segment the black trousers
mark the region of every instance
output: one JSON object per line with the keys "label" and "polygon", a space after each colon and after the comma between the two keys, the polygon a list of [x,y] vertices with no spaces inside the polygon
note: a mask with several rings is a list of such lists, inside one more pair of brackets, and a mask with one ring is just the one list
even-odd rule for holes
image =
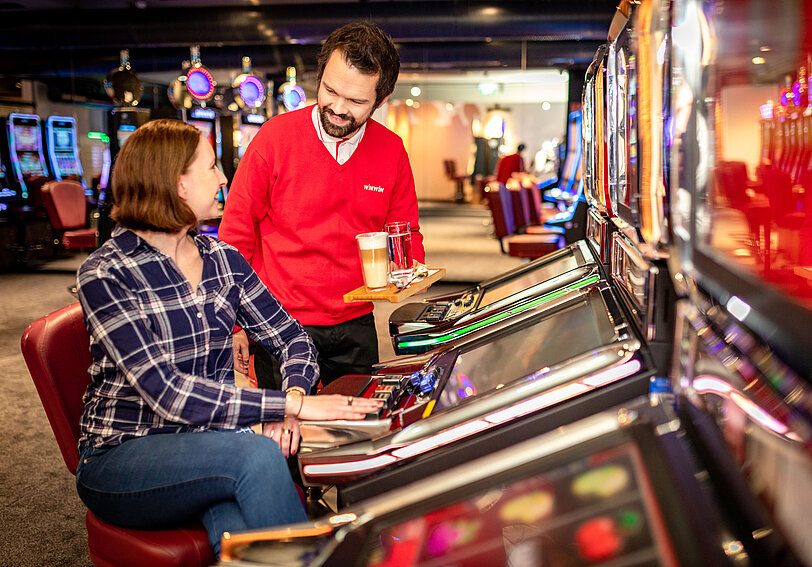
{"label": "black trousers", "polygon": [[[377,336],[373,314],[368,314],[336,325],[322,326],[303,325],[311,337],[318,352],[318,363],[320,370],[320,380],[323,386],[345,375],[352,374],[370,374],[372,365],[378,362],[379,357]],[[282,381],[280,366],[276,358],[260,346],[255,350],[254,367],[259,387],[280,390]]]}

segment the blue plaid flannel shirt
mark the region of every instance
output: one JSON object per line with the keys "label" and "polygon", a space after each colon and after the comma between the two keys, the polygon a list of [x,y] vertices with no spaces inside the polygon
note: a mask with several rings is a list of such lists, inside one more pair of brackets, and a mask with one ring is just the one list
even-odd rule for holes
{"label": "blue plaid flannel shirt", "polygon": [[85,392],[79,449],[112,447],[132,438],[157,433],[176,433],[204,428],[233,429],[283,419],[285,400],[282,392],[234,386],[233,372],[232,335],[235,324],[241,326],[254,341],[266,347],[282,360],[283,388],[298,386],[307,391],[318,380],[317,353],[309,336],[270,293],[241,254],[232,246],[203,235],[192,235],[203,259],[202,279],[195,293],[173,260],[130,231],[118,227],[110,240],[92,254],[77,271],[78,291],[91,341],[92,364],[89,369],[92,381]]}

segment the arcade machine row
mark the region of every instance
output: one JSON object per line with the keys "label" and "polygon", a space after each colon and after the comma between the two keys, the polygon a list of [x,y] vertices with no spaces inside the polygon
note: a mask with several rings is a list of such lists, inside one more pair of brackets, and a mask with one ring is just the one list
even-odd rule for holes
{"label": "arcade machine row", "polygon": [[[523,567],[611,565],[634,566],[801,566],[795,543],[781,532],[774,516],[754,499],[720,430],[697,406],[693,422],[677,418],[670,403],[653,396],[599,413],[530,440],[346,508],[335,514],[313,522],[227,535],[223,540],[222,565],[398,566],[457,565],[467,567],[512,566]],[[744,402],[735,408],[752,437],[774,434],[753,418],[751,407]],[[790,504],[796,514],[803,515],[804,509]],[[742,400],[753,401],[744,393]]]}
{"label": "arcade machine row", "polygon": [[[425,334],[436,349],[421,356],[397,359],[377,366],[377,376],[341,378],[323,392],[379,397],[386,402],[380,414],[360,423],[302,423],[301,474],[306,483],[338,486],[339,500],[347,505],[530,437],[643,394],[666,373],[673,322],[673,293],[666,266],[656,266],[640,235],[662,227],[632,226],[620,218],[610,217],[614,231],[611,244],[586,242],[554,255],[560,264],[572,259],[568,255],[588,253],[596,260],[602,245],[608,249],[608,279],[582,265],[579,279],[541,295],[505,300],[502,309],[449,328],[445,333]],[[644,10],[624,15],[620,29],[650,30],[651,15]],[[653,198],[662,186],[641,182],[630,188],[622,187],[635,195],[631,205]],[[622,159],[606,159],[608,171],[639,167]],[[606,109],[621,114],[615,107],[630,104],[627,98],[614,96],[605,100]],[[607,137],[608,128],[603,121],[594,121],[590,138]],[[628,130],[610,133],[616,144],[627,142]],[[637,140],[643,127],[657,128],[661,121],[635,125]],[[616,204],[606,186],[606,211]],[[508,277],[500,283],[503,288],[522,278]],[[529,270],[531,278],[540,270]]]}
{"label": "arcade machine row", "polygon": [[[673,17],[674,31],[661,38],[673,46],[672,68],[678,95],[673,100],[674,144],[669,154],[674,173],[671,199],[674,239],[667,248],[675,280],[688,295],[678,308],[675,351],[670,376],[677,397],[653,395],[569,424],[525,442],[350,507],[318,521],[273,530],[230,534],[223,541],[223,565],[271,565],[284,559],[286,565],[567,565],[687,565],[792,566],[812,563],[812,548],[808,535],[812,474],[812,413],[809,405],[812,370],[808,329],[812,321],[808,289],[772,279],[762,262],[744,261],[729,239],[746,245],[746,221],[736,203],[716,194],[715,171],[723,154],[707,153],[708,134],[723,134],[736,123],[725,123],[723,77],[735,67],[746,47],[736,34],[742,23],[759,23],[767,37],[796,37],[812,27],[812,13],[783,0],[768,16],[762,11],[724,10],[711,1],[679,0],[669,3],[653,0],[637,6],[660,14],[650,21]],[[782,43],[774,76],[781,79],[797,45]],[[729,76],[737,88],[758,88],[761,78],[733,72]],[[758,124],[758,108],[751,119]]]}

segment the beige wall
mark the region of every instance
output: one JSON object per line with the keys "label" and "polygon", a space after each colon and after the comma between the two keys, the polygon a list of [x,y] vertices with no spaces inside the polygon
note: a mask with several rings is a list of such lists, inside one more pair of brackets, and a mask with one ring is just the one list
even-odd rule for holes
{"label": "beige wall", "polygon": [[777,102],[780,93],[778,88],[774,86],[755,87],[747,85],[723,88],[720,95],[721,121],[721,148],[717,149],[719,159],[735,161],[744,161],[747,165],[751,176],[759,162],[760,154],[760,106],[766,103],[769,98]]}
{"label": "beige wall", "polygon": [[[455,185],[445,175],[443,160],[454,159],[458,174],[468,173],[472,165],[472,124],[475,118],[484,120],[489,104],[457,103],[453,105],[438,101],[421,102],[418,108],[408,107],[400,100],[385,105],[375,117],[401,136],[410,158],[414,174],[418,198],[430,200],[453,200]],[[550,110],[544,112],[538,104],[514,104],[504,105],[511,110],[506,113],[506,128],[505,143],[511,153],[521,141],[527,146],[524,155],[527,168],[543,142],[554,137],[563,138],[566,124],[566,109],[564,103],[553,103]]]}

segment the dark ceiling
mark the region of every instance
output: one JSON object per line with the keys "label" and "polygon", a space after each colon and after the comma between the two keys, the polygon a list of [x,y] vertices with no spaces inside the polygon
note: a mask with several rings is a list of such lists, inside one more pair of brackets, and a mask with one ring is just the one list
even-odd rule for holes
{"label": "dark ceiling", "polygon": [[606,36],[617,0],[560,0],[428,1],[368,0],[345,1],[187,0],[106,0],[72,1],[43,0],[0,2],[0,75],[22,77],[41,76],[101,76],[118,66],[119,50],[128,47],[134,71],[142,73],[179,71],[182,60],[189,58],[189,45],[200,45],[202,63],[211,68],[237,68],[242,56],[251,56],[255,69],[269,74],[282,72],[286,66],[295,65],[302,73],[313,69],[320,42],[334,29],[350,21],[368,19],[383,27],[398,44],[403,70],[419,71],[554,67],[573,70],[584,70]]}

